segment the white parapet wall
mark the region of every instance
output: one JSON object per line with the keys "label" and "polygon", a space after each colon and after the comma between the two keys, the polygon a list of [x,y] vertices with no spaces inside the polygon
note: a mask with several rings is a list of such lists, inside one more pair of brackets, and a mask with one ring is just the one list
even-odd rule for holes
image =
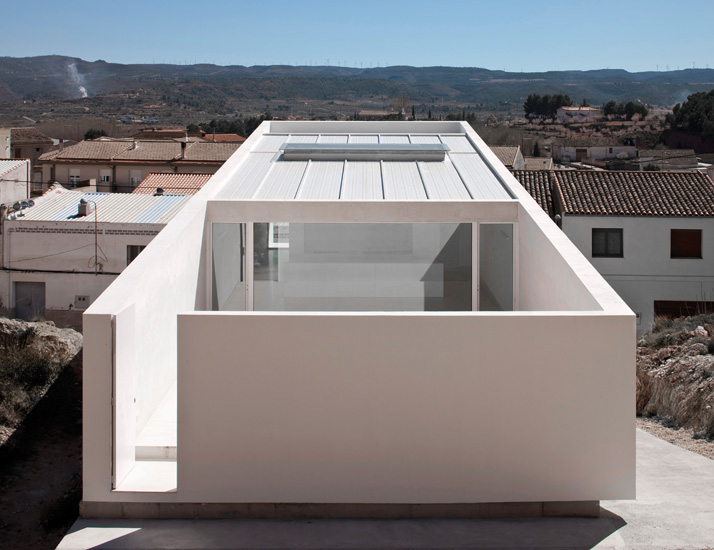
{"label": "white parapet wall", "polygon": [[633,424],[622,419],[634,417],[633,326],[632,320],[624,316],[561,314],[336,314],[195,313],[179,316],[178,492],[181,501],[198,502],[450,503],[491,502],[570,501],[634,498],[634,451]]}

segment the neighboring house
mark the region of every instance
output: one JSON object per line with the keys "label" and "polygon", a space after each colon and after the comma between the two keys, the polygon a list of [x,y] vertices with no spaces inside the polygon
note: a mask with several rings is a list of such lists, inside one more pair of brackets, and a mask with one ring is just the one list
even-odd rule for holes
{"label": "neighboring house", "polygon": [[131,192],[149,173],[156,172],[195,173],[214,173],[233,153],[241,145],[237,143],[210,143],[199,140],[189,141],[156,140],[152,141],[102,139],[90,141],[84,141],[61,150],[48,153],[40,158],[43,168],[43,181],[45,186],[54,181],[70,188],[86,186],[95,180],[98,190],[102,191]]}
{"label": "neighboring house", "polygon": [[206,141],[211,142],[234,143],[243,143],[247,139],[237,134],[219,134],[202,132],[202,138]]}
{"label": "neighboring house", "polygon": [[[2,220],[2,270],[4,274],[0,279],[0,299],[6,314],[29,320],[36,317],[55,321],[58,325],[82,328],[81,317],[83,312],[109,285],[180,209],[189,198],[182,195],[166,195],[158,197],[142,195],[83,193],[54,186],[49,192],[35,200],[35,204],[18,212],[4,212]],[[81,199],[88,201],[90,212],[82,216],[79,208]]]}
{"label": "neighboring house", "polygon": [[601,109],[587,106],[568,106],[558,108],[556,114],[556,120],[561,123],[567,124],[572,123],[587,123],[596,121],[603,118],[603,114]]}
{"label": "neighboring house", "polygon": [[562,170],[549,172],[514,172],[515,176],[551,216],[559,216],[562,230],[591,262],[638,316],[638,331],[642,332],[649,328],[657,315],[682,315],[714,310],[714,251],[710,245],[714,240],[714,185],[707,175],[696,172],[641,172],[569,171]]}
{"label": "neighboring house", "polygon": [[495,154],[501,163],[508,168],[514,170],[520,170],[525,169],[525,161],[520,146],[491,146],[490,148]]}
{"label": "neighboring house", "polygon": [[13,203],[20,201],[27,200],[29,196],[29,188],[30,164],[29,160],[17,159],[0,160],[0,208],[4,205],[10,209]]}
{"label": "neighboring house", "polygon": [[0,159],[8,159],[12,158],[11,143],[11,128],[0,128]]}
{"label": "neighboring house", "polygon": [[522,169],[529,170],[553,170],[553,159],[548,157],[525,157],[525,167]]}
{"label": "neighboring house", "polygon": [[268,121],[259,128],[84,314],[83,517],[253,517],[471,515],[509,513],[598,515],[600,499],[630,499],[635,497],[634,364],[635,316],[521,186],[468,124],[461,122],[326,122]]}
{"label": "neighboring house", "polygon": [[639,162],[639,169],[642,170],[648,167],[654,167],[660,170],[671,171],[696,170],[699,168],[699,161],[693,149],[656,149],[652,150],[641,150],[638,152]]}
{"label": "neighboring house", "polygon": [[202,138],[202,132],[190,132],[183,129],[144,129],[132,135],[131,138],[137,140],[187,140],[190,138]]}
{"label": "neighboring house", "polygon": [[553,160],[558,163],[581,162],[587,164],[591,164],[603,168],[609,168],[616,165],[621,165],[622,169],[626,167],[634,170],[638,169],[637,162],[627,162],[637,158],[637,148],[633,145],[621,145],[617,144],[603,145],[571,145],[553,144]]}
{"label": "neighboring house", "polygon": [[131,192],[135,194],[158,194],[173,193],[191,195],[195,194],[206,184],[213,174],[189,174],[167,173],[151,173]]}
{"label": "neighboring house", "polygon": [[54,144],[52,139],[34,128],[11,128],[11,146],[13,158],[20,158],[29,159],[32,165],[44,153],[50,149]]}

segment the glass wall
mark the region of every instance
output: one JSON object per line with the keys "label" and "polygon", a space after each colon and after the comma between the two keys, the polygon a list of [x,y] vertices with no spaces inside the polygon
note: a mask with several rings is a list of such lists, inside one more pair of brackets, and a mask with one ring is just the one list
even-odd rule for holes
{"label": "glass wall", "polygon": [[246,310],[246,276],[245,247],[246,225],[231,223],[213,223],[212,228],[212,310],[217,311],[237,311]]}
{"label": "glass wall", "polygon": [[421,223],[415,224],[393,223],[336,224],[320,223],[255,223],[254,228],[254,264],[253,309],[259,311],[471,311],[472,265],[471,224],[441,223]]}
{"label": "glass wall", "polygon": [[479,224],[479,311],[513,311],[513,288],[514,284],[513,275],[513,224]]}

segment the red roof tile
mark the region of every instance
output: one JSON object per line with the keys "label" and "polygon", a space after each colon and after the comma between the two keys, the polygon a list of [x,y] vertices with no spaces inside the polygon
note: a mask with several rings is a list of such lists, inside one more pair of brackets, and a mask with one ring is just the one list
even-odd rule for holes
{"label": "red roof tile", "polygon": [[192,174],[170,173],[150,173],[131,193],[142,194],[155,194],[158,187],[163,189],[166,194],[196,194],[210,178],[214,174]]}
{"label": "red roof tile", "polygon": [[708,176],[697,171],[676,172],[592,171],[559,170],[551,172],[553,181],[553,194],[562,206],[564,214],[577,215],[664,216],[689,217],[714,216],[714,184]]}
{"label": "red roof tile", "polygon": [[554,216],[554,206],[552,194],[552,190],[551,171],[541,170],[522,170],[520,171],[511,171],[514,176],[536,201],[542,209],[548,213],[551,218]]}

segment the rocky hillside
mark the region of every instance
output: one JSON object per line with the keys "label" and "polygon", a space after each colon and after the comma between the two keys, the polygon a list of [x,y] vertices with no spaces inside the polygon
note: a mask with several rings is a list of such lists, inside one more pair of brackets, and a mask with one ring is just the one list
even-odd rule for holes
{"label": "rocky hillside", "polygon": [[697,438],[714,438],[714,313],[677,319],[659,319],[648,333],[638,342],[637,355],[637,414],[646,417],[655,416],[669,421],[672,425],[692,429]]}
{"label": "rocky hillside", "polygon": [[75,330],[56,328],[52,322],[30,322],[0,318],[0,446],[8,439],[26,416],[44,395],[63,369],[82,349],[82,335]]}

